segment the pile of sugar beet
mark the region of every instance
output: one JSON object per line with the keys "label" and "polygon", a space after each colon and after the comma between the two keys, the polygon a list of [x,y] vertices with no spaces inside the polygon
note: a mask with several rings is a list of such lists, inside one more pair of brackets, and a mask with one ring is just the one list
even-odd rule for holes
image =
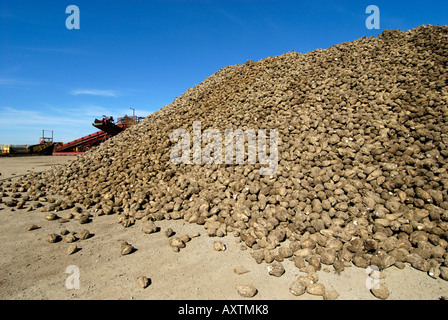
{"label": "pile of sugar beet", "polygon": [[[9,185],[12,189],[28,193],[28,200],[59,194],[60,200],[49,204],[52,211],[81,205],[86,212],[91,212],[93,221],[101,214],[116,214],[130,226],[163,219],[180,219],[203,226],[209,236],[233,235],[240,238],[258,263],[292,259],[299,268],[310,264],[318,270],[323,263],[341,272],[349,263],[364,268],[375,264],[380,270],[393,266],[403,268],[407,263],[435,278],[448,278],[448,27],[424,25],[408,31],[386,30],[377,37],[368,37],[303,54],[294,52],[223,68],[135,126],[112,138],[70,163],[39,174],[34,174]],[[169,157],[175,142],[169,138],[173,131],[182,127],[192,134],[193,121],[200,121],[202,131],[212,127],[223,133],[227,129],[278,129],[278,166],[274,175],[260,175],[261,164],[174,164]]]}

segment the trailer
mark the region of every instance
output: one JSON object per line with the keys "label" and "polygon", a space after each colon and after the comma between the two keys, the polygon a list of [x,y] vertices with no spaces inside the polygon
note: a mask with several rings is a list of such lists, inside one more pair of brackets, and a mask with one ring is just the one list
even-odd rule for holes
{"label": "trailer", "polygon": [[46,142],[34,145],[4,145],[1,147],[0,154],[3,155],[51,155],[54,147],[54,142]]}

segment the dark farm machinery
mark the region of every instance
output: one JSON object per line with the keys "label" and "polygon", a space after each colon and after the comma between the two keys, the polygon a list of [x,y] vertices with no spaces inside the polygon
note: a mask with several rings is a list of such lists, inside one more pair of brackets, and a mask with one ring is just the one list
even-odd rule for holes
{"label": "dark farm machinery", "polygon": [[54,149],[55,145],[53,142],[53,131],[51,137],[45,137],[45,130],[44,130],[39,144],[31,145],[5,145],[1,146],[1,151],[0,155],[4,156],[8,156],[10,155],[14,156],[25,155],[51,155]]}

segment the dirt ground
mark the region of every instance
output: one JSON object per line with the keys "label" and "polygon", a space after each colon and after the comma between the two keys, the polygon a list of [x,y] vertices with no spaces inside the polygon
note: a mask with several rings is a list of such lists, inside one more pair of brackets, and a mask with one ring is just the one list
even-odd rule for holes
{"label": "dirt ground", "polygon": [[[57,299],[69,300],[90,299],[109,299],[214,300],[243,300],[234,287],[239,284],[251,284],[259,290],[251,300],[322,300],[322,296],[314,296],[306,293],[298,297],[289,293],[289,286],[302,274],[289,259],[282,262],[287,272],[280,277],[275,277],[268,274],[266,263],[257,264],[248,250],[243,250],[241,245],[232,234],[222,238],[208,237],[202,226],[187,223],[182,220],[170,220],[155,222],[161,231],[151,234],[144,234],[141,230],[141,220],[127,228],[117,223],[116,215],[94,216],[90,223],[82,224],[73,219],[66,223],[44,220],[44,214],[38,210],[26,211],[27,206],[23,209],[11,209],[0,203],[0,299],[6,300]],[[390,300],[435,300],[448,295],[448,281],[433,278],[407,265],[402,271],[394,266],[383,271],[385,277],[378,280],[389,288]],[[340,274],[335,273],[333,267],[324,266],[317,273],[320,281],[328,289],[336,290],[341,300],[377,300],[366,286],[373,281],[364,269],[353,266],[347,268]],[[41,171],[76,158],[76,156],[42,156],[32,157],[0,158],[0,183],[14,180],[30,171]],[[86,229],[93,235],[87,239],[74,242],[81,249],[72,255],[67,254],[68,242],[47,243],[46,236],[51,233],[59,233],[64,229],[77,232]],[[200,232],[200,236],[192,239],[177,253],[172,250],[165,234],[166,228],[172,228],[178,236]],[[136,248],[132,254],[121,256],[119,246],[120,240],[125,240]],[[150,285],[144,289],[137,285],[136,278],[143,275],[150,279]],[[228,248],[224,251],[216,252],[212,245],[220,239]],[[251,271],[241,275],[233,272],[236,266],[242,266]],[[25,230],[31,224],[36,224],[41,228],[31,231]],[[56,213],[62,217],[64,211]]]}

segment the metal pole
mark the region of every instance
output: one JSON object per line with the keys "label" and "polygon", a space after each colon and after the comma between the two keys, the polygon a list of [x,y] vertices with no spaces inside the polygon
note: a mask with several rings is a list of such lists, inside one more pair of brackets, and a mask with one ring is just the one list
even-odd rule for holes
{"label": "metal pole", "polygon": [[133,123],[135,124],[136,123],[135,116],[135,109],[131,107],[129,108],[133,110]]}

